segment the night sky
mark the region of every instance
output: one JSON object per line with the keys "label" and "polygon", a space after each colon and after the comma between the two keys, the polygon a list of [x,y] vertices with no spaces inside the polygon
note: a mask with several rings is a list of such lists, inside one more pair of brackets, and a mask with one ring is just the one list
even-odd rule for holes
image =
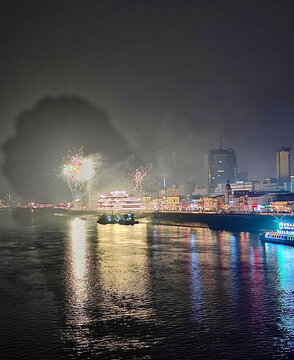
{"label": "night sky", "polygon": [[[133,154],[143,163],[152,163],[157,176],[167,176],[170,182],[196,181],[200,186],[204,181],[203,153],[218,146],[220,135],[225,148],[233,147],[237,155],[238,171],[248,171],[250,179],[263,180],[266,175],[275,176],[276,154],[277,147],[288,146],[294,151],[294,4],[286,1],[206,1],[164,0],[150,1],[85,1],[33,1],[7,1],[1,8],[0,22],[1,50],[0,140],[2,147],[1,158],[11,183],[20,191],[13,168],[24,162],[41,163],[48,160],[48,166],[59,166],[60,156],[66,147],[83,145],[94,151],[93,139],[87,144],[87,134],[97,133],[97,151],[110,152],[101,142],[99,115],[95,124],[87,120],[88,109],[94,107],[107,118],[107,139],[112,142],[112,130],[119,139],[120,145],[114,144],[114,149],[127,157]],[[85,115],[81,109],[81,125],[76,115],[72,120],[72,128],[67,139],[53,136],[59,129],[70,128],[71,119],[61,100],[69,98],[85,105]],[[36,151],[36,146],[42,147],[46,134],[38,130],[49,116],[50,144],[56,151]],[[45,101],[49,102],[48,114],[41,111],[43,119],[30,118]],[[11,190],[9,183],[0,175],[1,192]],[[45,165],[36,168],[32,181],[39,182],[38,172]],[[8,172],[6,158],[12,163]],[[31,131],[30,143],[25,135]],[[35,158],[29,159],[33,150]],[[123,161],[122,157],[113,161]]]}

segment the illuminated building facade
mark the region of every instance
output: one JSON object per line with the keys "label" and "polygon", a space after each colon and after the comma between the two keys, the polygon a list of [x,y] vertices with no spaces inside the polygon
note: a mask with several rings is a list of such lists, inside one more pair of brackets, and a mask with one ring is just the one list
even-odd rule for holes
{"label": "illuminated building facade", "polygon": [[175,211],[179,209],[179,196],[170,196],[166,197],[166,206],[168,210],[172,210]]}
{"label": "illuminated building facade", "polygon": [[258,182],[250,181],[236,181],[236,183],[234,183],[230,184],[232,189],[233,193],[236,191],[254,191],[255,189],[255,184]]}
{"label": "illuminated building facade", "polygon": [[226,184],[228,180],[231,184],[236,182],[237,170],[236,157],[235,153],[233,149],[219,149],[217,150],[210,150],[208,154],[205,157],[206,182],[207,189],[212,189],[216,188],[220,184]]}
{"label": "illuminated building facade", "polygon": [[135,197],[130,195],[125,191],[111,191],[113,192],[100,194],[99,198],[97,202],[97,210],[122,211],[145,210],[145,206],[144,206],[140,197]]}
{"label": "illuminated building facade", "polygon": [[277,150],[277,172],[278,184],[282,185],[285,183],[290,183],[290,148],[284,147],[283,147]]}

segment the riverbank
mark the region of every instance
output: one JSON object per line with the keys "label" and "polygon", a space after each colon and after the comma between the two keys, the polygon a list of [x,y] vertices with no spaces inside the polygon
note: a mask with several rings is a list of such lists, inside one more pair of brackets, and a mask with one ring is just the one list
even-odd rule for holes
{"label": "riverbank", "polygon": [[[168,222],[172,222],[175,224],[180,224],[201,227],[208,227],[213,230],[241,231],[248,232],[255,232],[272,231],[276,230],[279,222],[281,221],[294,222],[294,217],[290,215],[284,214],[279,215],[273,214],[226,214],[204,213],[178,212],[171,212],[134,212],[136,220],[145,218],[161,224]],[[18,208],[14,209],[7,209],[7,211],[11,211],[15,214],[27,214],[44,215],[48,213],[53,213],[56,215],[60,215],[86,217],[97,217],[104,213],[103,211],[91,210],[72,210],[52,208],[48,209],[31,209]]]}
{"label": "riverbank", "polygon": [[278,215],[266,214],[262,215],[254,214],[222,214],[200,213],[160,212],[156,212],[152,214],[152,219],[156,221],[170,221],[182,223],[188,222],[191,223],[198,223],[207,225],[210,229],[215,230],[240,231],[260,232],[265,231],[276,230],[277,226],[280,221],[286,221],[293,222],[293,217],[286,215]]}

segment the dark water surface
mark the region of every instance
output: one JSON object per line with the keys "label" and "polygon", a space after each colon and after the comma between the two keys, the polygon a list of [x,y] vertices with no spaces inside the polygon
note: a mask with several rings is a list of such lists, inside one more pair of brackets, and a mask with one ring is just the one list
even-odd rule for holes
{"label": "dark water surface", "polygon": [[0,332],[0,359],[225,359],[290,359],[294,353],[294,248],[272,244],[261,245],[256,234],[220,232],[199,228],[141,223],[134,226],[98,225],[93,218],[85,219],[67,216],[57,216],[52,212],[39,210],[32,214],[27,211],[0,211]]}

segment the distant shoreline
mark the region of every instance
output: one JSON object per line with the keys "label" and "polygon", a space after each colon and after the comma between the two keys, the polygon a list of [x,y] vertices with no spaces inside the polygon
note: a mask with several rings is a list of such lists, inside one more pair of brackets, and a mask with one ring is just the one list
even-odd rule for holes
{"label": "distant shoreline", "polygon": [[206,224],[210,229],[215,230],[240,231],[260,232],[272,230],[277,230],[278,222],[282,220],[292,222],[294,220],[292,216],[282,215],[274,215],[270,214],[266,215],[248,214],[220,214],[198,213],[157,212],[152,214],[152,219],[161,221],[164,220],[183,223],[187,222],[190,223]]}
{"label": "distant shoreline", "polygon": [[[287,214],[261,214],[226,214],[179,212],[173,211],[167,212],[135,212],[135,219],[149,219],[156,224],[195,227],[207,227],[213,230],[217,230],[255,232],[273,231],[277,229],[278,223],[281,221],[294,222],[294,217]],[[17,211],[39,214],[45,212],[47,212],[72,216],[82,216],[97,217],[106,211],[90,210],[72,210],[56,208],[43,208],[39,209],[19,208],[7,208],[0,210]],[[122,211],[117,211],[117,213],[124,212]],[[165,223],[169,221],[173,223]]]}

